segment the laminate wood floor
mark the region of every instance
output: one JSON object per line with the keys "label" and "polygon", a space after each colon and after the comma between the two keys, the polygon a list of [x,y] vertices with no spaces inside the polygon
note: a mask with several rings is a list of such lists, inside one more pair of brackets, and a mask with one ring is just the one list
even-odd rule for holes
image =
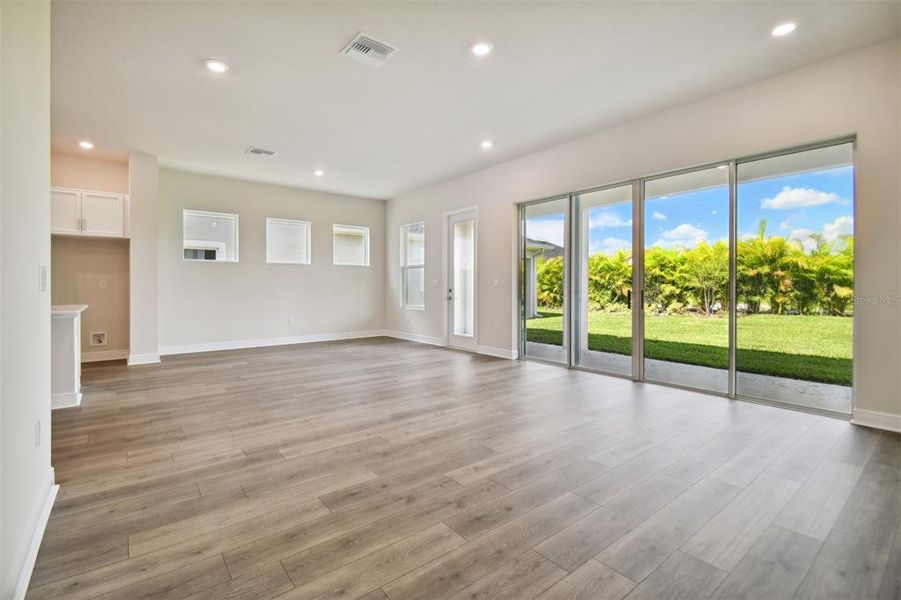
{"label": "laminate wood floor", "polygon": [[901,436],[856,427],[837,420],[529,362],[507,361],[389,339],[377,339],[179,356],[152,367],[86,366],[83,407],[53,412],[53,464],[61,486],[38,557],[28,598],[121,598],[262,599],[365,598],[369,600],[703,598],[898,598],[901,593]]}

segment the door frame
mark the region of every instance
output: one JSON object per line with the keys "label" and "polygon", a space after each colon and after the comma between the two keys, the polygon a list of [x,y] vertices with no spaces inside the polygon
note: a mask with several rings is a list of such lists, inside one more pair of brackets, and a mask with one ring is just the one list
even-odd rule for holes
{"label": "door frame", "polygon": [[[633,302],[632,321],[632,376],[576,365],[573,360],[575,349],[571,342],[566,349],[567,362],[552,362],[559,366],[681,389],[834,417],[847,420],[849,414],[741,394],[736,388],[737,376],[737,266],[738,168],[740,164],[844,144],[851,146],[854,187],[853,207],[855,236],[857,232],[857,212],[859,196],[857,188],[857,133],[853,133],[807,143],[784,147],[774,150],[659,172],[618,182],[517,203],[518,225],[518,276],[519,356],[521,360],[546,361],[526,355],[526,328],[524,303],[524,260],[526,243],[525,226],[525,210],[527,206],[568,197],[567,212],[571,224],[566,229],[567,241],[573,237],[577,219],[573,215],[576,196],[594,191],[632,184],[632,202],[633,226],[633,293],[636,297]],[[728,218],[728,236],[730,281],[728,290],[729,306],[728,391],[722,392],[671,383],[647,380],[644,369],[644,275],[645,183],[648,181],[725,165],[728,170],[729,213]],[[851,415],[856,409],[856,396],[859,366],[857,325],[855,318],[852,322],[852,364]],[[564,304],[570,303],[572,292],[569,283],[572,277],[579,276],[571,258],[575,250],[567,243],[564,258]],[[575,311],[564,310],[564,340],[567,340],[567,331],[576,327]],[[853,269],[857,277],[857,260]]]}
{"label": "door frame", "polygon": [[[473,205],[444,212],[442,217],[443,229],[442,257],[443,261],[443,296],[445,296],[444,309],[444,331],[443,342],[446,347],[477,353],[479,326],[478,294],[479,286],[478,234],[479,230],[478,219],[478,206]],[[473,243],[474,247],[473,262],[474,275],[473,280],[473,329],[472,344],[457,345],[452,343],[452,338],[459,337],[452,335],[451,323],[452,315],[450,308],[451,303],[447,298],[447,290],[451,289],[450,283],[452,279],[450,246],[451,238],[449,232],[452,218],[467,213],[472,213],[474,225],[473,234]]]}

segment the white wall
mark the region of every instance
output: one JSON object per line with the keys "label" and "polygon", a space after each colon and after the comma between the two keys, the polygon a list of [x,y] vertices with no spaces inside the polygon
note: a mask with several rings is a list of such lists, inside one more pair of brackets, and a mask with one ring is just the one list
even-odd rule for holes
{"label": "white wall", "polygon": [[[374,332],[382,329],[384,293],[384,201],[368,200],[167,169],[160,169],[159,280],[160,347],[163,354],[227,346],[254,345],[255,341],[288,341],[309,336]],[[182,209],[197,209],[239,214],[239,263],[184,261],[182,249]],[[265,220],[267,216],[305,220],[312,222],[312,265],[265,264]],[[332,266],[332,224],[370,226],[371,267]]]}
{"label": "white wall", "polygon": [[130,237],[129,242],[130,306],[130,348],[129,365],[159,362],[159,353],[158,230],[160,221],[159,172],[157,157],[141,153],[132,153],[129,157],[129,221]]}
{"label": "white wall", "polygon": [[[891,41],[659,113],[475,173],[406,194],[389,202],[386,217],[388,236],[388,276],[386,292],[386,329],[409,335],[440,339],[444,334],[445,287],[442,258],[443,212],[477,204],[479,211],[479,270],[478,329],[479,345],[513,351],[516,347],[516,203],[694,165],[763,152],[853,133],[858,135],[856,162],[856,294],[868,296],[898,296],[901,271],[899,231],[899,41]],[[855,375],[857,408],[901,415],[898,366],[901,362],[901,305],[885,303],[858,307],[855,320]],[[426,221],[426,311],[404,311],[400,306],[400,270],[397,264],[399,226],[418,220]]]}
{"label": "white wall", "polygon": [[[50,2],[0,2],[0,204],[0,286],[2,293],[0,300],[0,359],[0,549],[0,599],[24,593],[22,576],[36,532],[41,532],[42,509],[51,493],[53,479],[50,458],[50,290],[39,291],[39,266],[50,264],[50,216],[49,212],[50,154]],[[36,443],[36,428],[41,427],[40,445]]]}

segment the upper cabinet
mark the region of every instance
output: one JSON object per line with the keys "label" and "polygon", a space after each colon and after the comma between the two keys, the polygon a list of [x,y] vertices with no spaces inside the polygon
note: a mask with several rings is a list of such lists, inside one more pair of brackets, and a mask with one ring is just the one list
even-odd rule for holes
{"label": "upper cabinet", "polygon": [[127,220],[128,212],[128,196],[119,194],[60,188],[51,188],[51,233],[57,234],[82,236],[128,238]]}

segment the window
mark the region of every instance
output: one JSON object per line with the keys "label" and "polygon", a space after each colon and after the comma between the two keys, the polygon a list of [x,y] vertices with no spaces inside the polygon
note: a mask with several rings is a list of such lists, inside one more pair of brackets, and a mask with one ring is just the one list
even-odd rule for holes
{"label": "window", "polygon": [[311,222],[296,220],[273,218],[266,218],[266,262],[272,264],[311,264]]}
{"label": "window", "polygon": [[344,266],[370,266],[369,247],[369,228],[361,226],[340,225],[336,224],[333,227],[333,264]]}
{"label": "window", "polygon": [[238,262],[238,214],[191,210],[185,209],[183,213],[183,259],[193,261],[218,262]]}
{"label": "window", "polygon": [[424,254],[425,226],[423,222],[404,225],[401,229],[401,235],[400,258],[402,270],[402,289],[403,306],[407,308],[424,309],[425,282],[424,273]]}

